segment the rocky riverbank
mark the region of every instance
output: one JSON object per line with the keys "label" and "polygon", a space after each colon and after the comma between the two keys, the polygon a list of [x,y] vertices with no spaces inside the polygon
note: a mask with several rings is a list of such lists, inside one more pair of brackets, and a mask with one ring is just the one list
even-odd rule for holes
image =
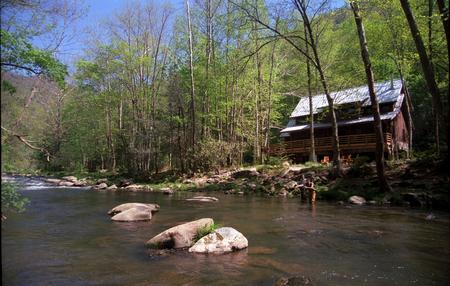
{"label": "rocky riverbank", "polygon": [[177,176],[160,174],[156,177],[151,177],[144,182],[117,176],[106,176],[102,178],[97,178],[69,176],[62,176],[58,178],[45,178],[47,182],[58,186],[71,187],[90,187],[92,191],[131,192],[161,192],[167,195],[173,195],[177,192],[184,191],[193,191],[200,192],[217,191],[232,195],[242,195],[257,194],[266,196],[297,197],[306,200],[308,196],[308,182],[312,183],[317,193],[317,200],[335,201],[341,204],[349,203],[361,205],[365,204],[374,205],[396,205],[416,207],[436,208],[450,210],[449,187],[449,177],[446,166],[443,161],[427,161],[411,160],[391,163],[387,167],[387,177],[393,189],[392,193],[381,193],[378,188],[375,164],[361,164],[344,167],[344,176],[340,178],[333,177],[329,166],[321,165],[299,165],[291,166],[285,162],[282,166],[260,166],[253,168],[234,170],[223,170],[216,173],[198,174],[191,176]]}

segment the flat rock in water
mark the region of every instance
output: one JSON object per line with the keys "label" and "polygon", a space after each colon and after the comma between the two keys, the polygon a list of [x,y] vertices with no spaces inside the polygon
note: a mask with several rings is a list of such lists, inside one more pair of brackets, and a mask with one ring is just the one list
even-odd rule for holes
{"label": "flat rock in water", "polygon": [[111,218],[111,220],[116,221],[126,222],[151,220],[152,216],[152,211],[150,208],[141,206],[137,206],[126,210],[115,215]]}
{"label": "flat rock in water", "polygon": [[186,199],[186,201],[190,201],[207,202],[213,202],[218,201],[218,198],[205,196],[197,196],[190,198]]}
{"label": "flat rock in water", "polygon": [[62,177],[62,179],[67,181],[74,182],[78,181],[77,177],[73,176],[66,176]]}
{"label": "flat rock in water", "polygon": [[107,190],[116,190],[119,188],[114,184],[108,187],[107,186]]}
{"label": "flat rock in water", "polygon": [[223,227],[217,229],[213,232],[203,237],[199,240],[190,248],[189,247],[189,252],[200,253],[225,253],[243,249],[248,247],[248,241],[244,235],[235,229],[231,227]]}
{"label": "flat rock in water", "polygon": [[108,215],[115,215],[122,212],[126,211],[130,209],[138,207],[150,209],[151,212],[155,212],[159,210],[160,206],[157,204],[153,204],[135,203],[127,203],[119,205],[108,211]]}
{"label": "flat rock in water", "polygon": [[151,191],[151,188],[149,188],[146,186],[144,185],[133,184],[129,185],[124,188],[126,191],[130,191],[134,192],[139,191]]}
{"label": "flat rock in water", "polygon": [[100,183],[100,184],[93,186],[92,189],[97,190],[101,189],[105,189],[109,186],[105,183]]}
{"label": "flat rock in water", "polygon": [[77,180],[73,182],[74,186],[82,187],[80,186],[86,186],[87,183],[84,181],[81,180]]}
{"label": "flat rock in water", "polygon": [[351,196],[348,200],[349,203],[357,205],[362,205],[366,203],[366,201],[363,197],[357,196]]}
{"label": "flat rock in water", "polygon": [[100,178],[102,179],[98,179],[96,182],[96,184],[106,183],[109,181],[105,178]]}
{"label": "flat rock in water", "polygon": [[48,178],[44,180],[46,181],[46,182],[54,184],[57,184],[63,181],[60,179]]}
{"label": "flat rock in water", "polygon": [[62,181],[57,184],[60,186],[72,186],[75,184],[72,182],[66,181]]}
{"label": "flat rock in water", "polygon": [[189,247],[193,245],[193,240],[199,230],[209,227],[214,223],[213,219],[209,218],[203,218],[201,219],[178,225],[164,231],[147,241],[146,245],[150,247],[162,249],[167,248],[178,248]]}

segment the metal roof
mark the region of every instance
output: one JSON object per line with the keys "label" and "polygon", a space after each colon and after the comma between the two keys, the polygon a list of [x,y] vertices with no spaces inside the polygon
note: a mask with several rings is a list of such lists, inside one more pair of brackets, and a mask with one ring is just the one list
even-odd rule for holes
{"label": "metal roof", "polygon": [[[330,94],[336,105],[355,102],[361,102],[363,106],[370,106],[371,102],[370,101],[368,86],[364,85],[359,87],[333,92]],[[375,90],[379,103],[396,102],[401,93],[402,84],[401,80],[393,80],[393,88],[391,88],[391,81],[384,82],[375,84]],[[290,117],[291,118],[309,115],[310,112],[309,107],[309,97],[305,97],[300,99],[300,100]],[[315,114],[320,112],[323,108],[328,106],[328,102],[325,94],[320,94],[312,97],[313,105],[313,113]]]}
{"label": "metal roof", "polygon": [[[375,89],[380,103],[396,102],[395,103],[393,111],[380,115],[382,121],[395,118],[400,111],[403,102],[404,96],[401,92],[402,85],[401,80],[394,80],[392,90],[390,81],[381,83],[375,84]],[[370,105],[370,100],[367,86],[363,87],[354,88],[332,93],[332,95],[335,99],[335,104],[340,104],[361,101],[365,107]],[[295,117],[306,115],[309,115],[309,102],[308,98],[302,98],[293,113],[286,127],[280,131],[282,137],[290,136],[287,133],[295,131],[306,130],[310,128],[310,124],[295,126]],[[313,97],[313,105],[314,113],[318,113],[319,109],[328,106],[325,96],[321,94]],[[370,122],[374,120],[373,115],[362,117],[356,119],[340,121],[338,122],[338,126],[342,126],[366,122]],[[315,123],[313,128],[323,128],[330,127],[332,123]],[[306,107],[307,113],[297,113],[298,115],[293,116],[298,109],[304,112],[303,109],[299,109],[299,107],[304,108],[304,104]],[[315,101],[323,105],[316,104]],[[324,101],[325,103],[321,102],[320,100]]]}

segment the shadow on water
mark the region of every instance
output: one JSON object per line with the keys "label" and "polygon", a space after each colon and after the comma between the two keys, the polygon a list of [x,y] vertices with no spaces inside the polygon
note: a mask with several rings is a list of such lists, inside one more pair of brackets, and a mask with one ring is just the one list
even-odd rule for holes
{"label": "shadow on water", "polygon": [[[158,193],[123,193],[97,192],[74,188],[58,188],[42,185],[35,189],[30,185],[19,191],[31,201],[25,213],[12,215],[2,225],[2,282],[6,285],[234,285],[272,285],[280,276],[305,275],[318,285],[448,285],[450,274],[449,218],[447,213],[434,213],[436,218],[430,221],[425,219],[427,213],[421,211],[390,208],[334,206],[320,202],[313,206],[300,202],[296,199],[237,196],[214,194],[220,201],[212,203],[197,203],[184,201],[193,193],[180,193],[169,197]],[[186,251],[149,252],[144,243],[153,236],[172,226],[203,217],[212,217],[219,225],[235,227],[249,239],[249,246],[247,250],[224,255],[207,255],[191,254]],[[160,204],[161,208],[149,222],[127,223],[111,222],[106,211],[117,205],[126,202],[148,202]]]}

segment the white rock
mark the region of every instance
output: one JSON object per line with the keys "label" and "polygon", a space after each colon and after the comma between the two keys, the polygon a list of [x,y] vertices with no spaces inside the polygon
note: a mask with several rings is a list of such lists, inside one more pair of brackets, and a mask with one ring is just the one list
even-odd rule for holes
{"label": "white rock", "polygon": [[118,187],[114,184],[108,187],[107,186],[107,190],[116,190]]}
{"label": "white rock", "polygon": [[92,187],[94,188],[92,189],[106,189],[108,187],[106,183],[101,183]]}
{"label": "white rock", "polygon": [[366,201],[363,197],[357,196],[351,196],[348,200],[349,203],[358,205],[362,205],[366,203]]}
{"label": "white rock", "polygon": [[231,227],[222,227],[209,234],[205,236],[199,240],[190,248],[189,247],[189,252],[200,253],[223,253],[230,252],[246,248],[248,247],[248,241],[246,237],[241,233],[235,229]]}
{"label": "white rock", "polygon": [[136,207],[141,207],[150,209],[153,212],[155,212],[159,210],[160,206],[157,204],[153,204],[135,203],[127,203],[119,205],[108,211],[108,215],[115,215],[117,214]]}
{"label": "white rock", "polygon": [[146,207],[138,206],[139,207],[134,207],[126,210],[115,215],[111,218],[111,220],[116,221],[128,222],[135,221],[140,221],[151,220],[152,216],[152,211],[150,208]]}
{"label": "white rock", "polygon": [[190,198],[186,199],[186,201],[192,201],[207,202],[211,202],[218,201],[218,198],[205,196],[197,196]]}

